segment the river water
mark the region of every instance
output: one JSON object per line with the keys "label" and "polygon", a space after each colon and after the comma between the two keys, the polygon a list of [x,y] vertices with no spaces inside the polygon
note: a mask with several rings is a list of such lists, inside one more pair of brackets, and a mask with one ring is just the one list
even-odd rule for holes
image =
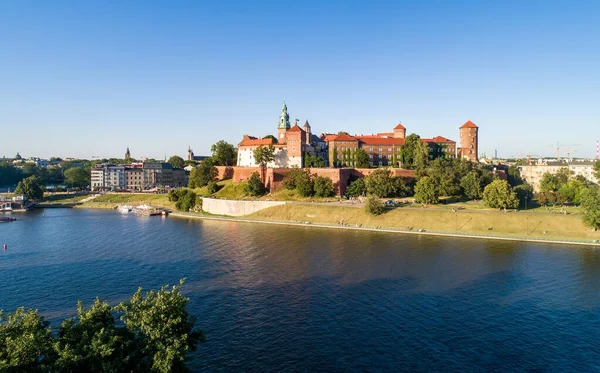
{"label": "river water", "polygon": [[600,371],[600,251],[592,248],[512,242],[428,237],[384,233],[332,230],[310,227],[285,227],[245,223],[121,215],[113,211],[69,209],[48,209],[26,214],[17,222],[0,224],[0,244],[8,243],[8,250],[0,253],[0,308],[10,312],[20,305],[39,309],[42,314],[55,323],[74,314],[78,298],[89,304],[96,295],[114,304],[127,299],[139,286],[152,290],[186,277],[185,294],[190,297],[189,309],[209,338],[192,356],[191,366],[194,371],[315,372],[357,371],[366,372],[415,371]]}

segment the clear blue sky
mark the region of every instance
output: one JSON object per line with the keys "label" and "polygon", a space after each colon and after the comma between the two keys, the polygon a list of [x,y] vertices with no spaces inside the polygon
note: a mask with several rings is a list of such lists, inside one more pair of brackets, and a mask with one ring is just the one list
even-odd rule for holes
{"label": "clear blue sky", "polygon": [[399,122],[423,137],[441,135],[458,141],[458,127],[469,119],[480,126],[480,151],[489,155],[497,148],[500,156],[528,153],[555,155],[551,143],[579,144],[577,156],[594,156],[596,139],[600,139],[600,1],[591,1],[311,1],[31,1],[9,0],[0,2],[0,155],[83,157],[122,157],[128,145],[134,158],[184,155],[190,144],[198,155],[209,153],[210,145],[221,139],[237,144],[244,134],[262,136],[275,133],[282,102],[285,97],[292,119],[309,120],[315,133],[345,131],[356,133],[388,132]]}

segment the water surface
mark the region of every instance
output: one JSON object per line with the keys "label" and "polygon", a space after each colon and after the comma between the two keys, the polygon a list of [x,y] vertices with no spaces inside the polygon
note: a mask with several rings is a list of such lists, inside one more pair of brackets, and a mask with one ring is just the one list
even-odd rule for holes
{"label": "water surface", "polygon": [[0,224],[0,242],[9,244],[7,252],[0,252],[0,308],[8,311],[22,305],[38,309],[54,322],[74,314],[78,298],[89,304],[96,295],[113,303],[125,300],[140,286],[151,290],[187,277],[185,292],[190,298],[189,310],[210,339],[193,354],[193,371],[301,371],[310,372],[359,371],[378,372],[401,371],[600,371],[600,251],[592,248],[527,243],[428,237],[384,233],[332,230],[310,227],[287,227],[242,223],[121,215],[112,211],[48,209],[23,215],[18,222]]}

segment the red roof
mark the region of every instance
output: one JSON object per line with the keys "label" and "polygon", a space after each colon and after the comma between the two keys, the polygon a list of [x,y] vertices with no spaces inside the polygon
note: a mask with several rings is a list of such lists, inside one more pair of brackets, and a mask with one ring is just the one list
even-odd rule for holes
{"label": "red roof", "polygon": [[244,136],[244,139],[240,142],[238,146],[253,146],[268,145],[272,145],[273,143],[273,139],[271,138],[262,139],[258,139],[254,137],[246,136]]}
{"label": "red roof", "polygon": [[292,127],[292,128],[287,131],[289,132],[299,132],[303,131],[297,124]]}
{"label": "red roof", "polygon": [[462,128],[460,129],[465,128],[477,128],[479,127],[474,124],[474,123],[469,120],[459,128]]}
{"label": "red roof", "polygon": [[327,134],[322,138],[324,142],[328,142],[333,140],[339,135],[335,134]]}
{"label": "red roof", "polygon": [[371,145],[381,145],[385,146],[392,145],[403,145],[404,143],[404,139],[400,138],[382,138],[370,136],[361,136],[356,138],[364,144]]}
{"label": "red roof", "polygon": [[432,141],[437,143],[446,142],[454,142],[454,143],[456,142],[447,138],[445,138],[441,136],[437,136],[432,139]]}
{"label": "red roof", "polygon": [[394,126],[394,130],[402,129],[406,129],[403,125],[399,123],[395,128]]}
{"label": "red roof", "polygon": [[394,133],[393,132],[391,133],[377,133],[377,137],[394,137]]}
{"label": "red roof", "polygon": [[333,139],[335,141],[356,141],[358,140],[354,137],[345,134],[336,135],[338,136]]}

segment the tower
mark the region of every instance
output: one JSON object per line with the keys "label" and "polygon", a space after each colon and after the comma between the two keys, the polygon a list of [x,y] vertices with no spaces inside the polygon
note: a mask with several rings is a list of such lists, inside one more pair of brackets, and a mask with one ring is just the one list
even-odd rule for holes
{"label": "tower", "polygon": [[191,150],[191,146],[188,146],[187,159],[189,161],[195,160],[194,159],[194,154],[192,148]]}
{"label": "tower", "polygon": [[307,119],[303,127],[303,128],[306,133],[306,144],[310,144],[312,136],[311,129],[311,127]]}
{"label": "tower", "polygon": [[285,101],[282,107],[282,111],[280,115],[278,129],[278,142],[281,143],[286,143],[287,139],[286,138],[286,132],[290,129],[290,125],[289,116],[287,111],[287,107]]}
{"label": "tower", "polygon": [[405,138],[406,132],[406,128],[400,123],[395,127],[394,128],[394,138]]}
{"label": "tower", "polygon": [[130,151],[128,146],[125,154],[125,159],[127,160],[131,158],[131,156]]}
{"label": "tower", "polygon": [[469,120],[459,128],[460,136],[460,144],[461,146],[459,155],[463,158],[465,158],[475,162],[478,161],[478,127],[474,123]]}

